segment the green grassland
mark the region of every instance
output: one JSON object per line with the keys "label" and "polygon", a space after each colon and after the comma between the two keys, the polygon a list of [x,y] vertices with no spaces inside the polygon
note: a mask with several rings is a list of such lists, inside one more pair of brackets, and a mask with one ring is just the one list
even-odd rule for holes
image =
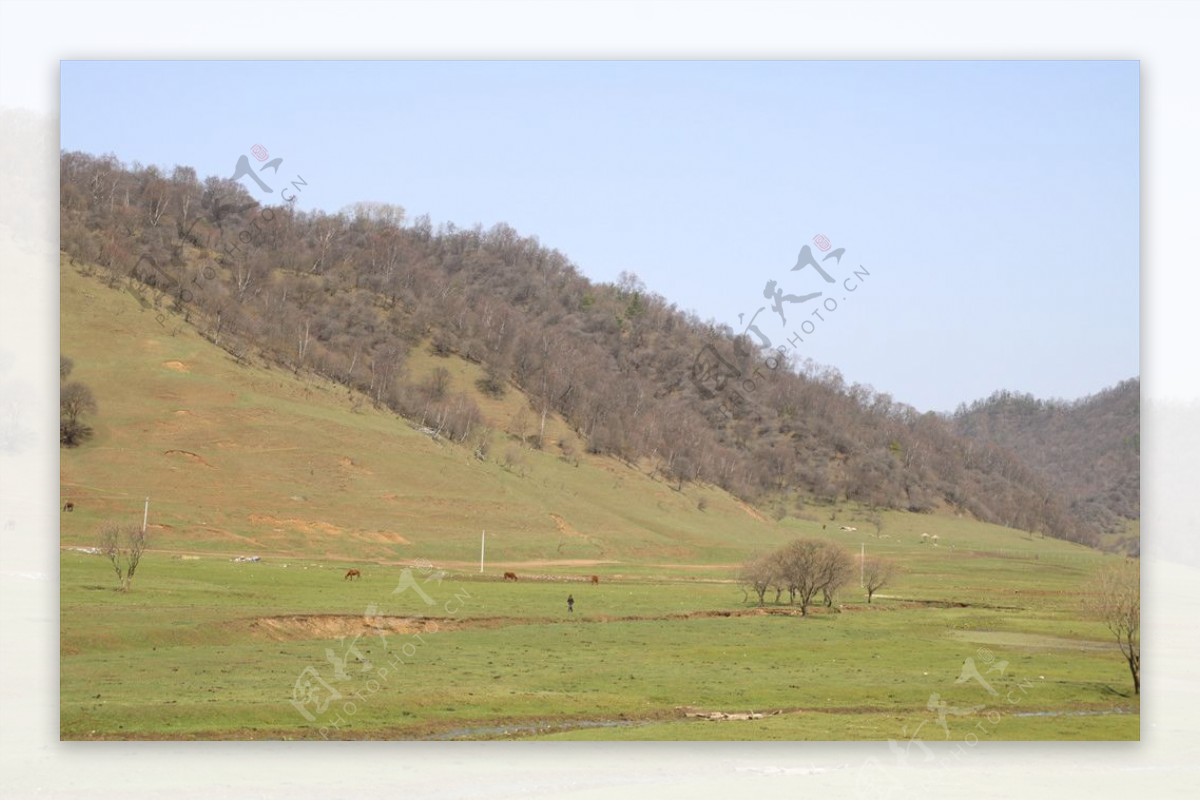
{"label": "green grassland", "polygon": [[[804,517],[777,520],[711,486],[669,485],[644,466],[586,455],[568,461],[557,443],[576,437],[559,419],[548,420],[545,450],[526,448],[505,430],[526,402],[514,387],[498,400],[474,392],[478,366],[414,350],[407,368],[416,379],[440,366],[451,372],[452,391],[472,391],[495,433],[490,459],[477,460],[469,447],[431,439],[397,416],[371,407],[332,383],[234,359],[169,312],[161,326],[144,301],[62,267],[62,349],[100,402],[93,440],[61,454],[62,493],[77,509],[61,515],[61,731],[64,739],[429,738],[907,740],[919,728],[921,739],[1138,739],[1140,718],[1127,669],[1103,627],[1080,613],[1092,573],[1114,555],[950,515],[884,512],[879,530],[853,505],[806,507]],[[733,580],[740,561],[800,536],[821,537],[899,561],[905,573],[868,604],[854,581],[834,605],[801,617],[785,605],[758,609]],[[109,519],[138,523],[149,496],[151,546],[128,593],[120,593],[106,559],[74,549],[95,545],[98,526]],[[511,446],[521,448],[523,465],[503,467],[498,456]],[[304,676],[319,676],[317,701],[298,691]],[[714,721],[698,716],[712,711],[764,717]],[[482,529],[488,531],[486,572],[477,572]],[[984,679],[960,679],[970,658]],[[357,582],[342,578],[351,566],[364,574]],[[342,696],[322,709],[330,687]]]}

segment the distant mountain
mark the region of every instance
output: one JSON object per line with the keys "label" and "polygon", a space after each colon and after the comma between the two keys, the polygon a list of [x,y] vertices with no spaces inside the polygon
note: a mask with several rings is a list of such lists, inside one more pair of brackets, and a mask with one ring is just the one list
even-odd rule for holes
{"label": "distant mountain", "polygon": [[1036,472],[1038,476],[1068,501],[1070,514],[1088,526],[1104,532],[1120,531],[1124,520],[1138,520],[1140,516],[1140,380],[1133,378],[1074,402],[1038,400],[1029,395],[1001,391],[984,400],[959,408],[952,418],[955,432],[969,439],[1007,449]]}
{"label": "distant mountain", "polygon": [[[870,506],[924,512],[945,510],[1024,530],[1092,544],[1098,531],[1093,498],[1104,498],[1118,475],[1128,477],[1119,437],[1095,440],[1090,459],[1119,461],[1095,486],[1055,474],[1056,455],[1040,454],[1036,433],[1023,442],[970,433],[968,421],[922,413],[864,385],[847,385],[837,370],[760,351],[748,337],[680,310],[627,273],[614,285],[590,282],[564,255],[500,223],[489,230],[431,225],[427,217],[409,220],[401,206],[361,203],[339,214],[298,212],[292,204],[264,208],[234,180],[212,177],[201,181],[191,168],[126,167],[113,158],[63,152],[60,172],[61,248],[83,268],[132,293],[167,326],[188,325],[239,361],[284,367],[298,376],[323,376],[470,449],[492,425],[540,448],[565,447],[551,438],[545,422],[557,415],[590,453],[614,456],[675,484],[707,483],[788,514],[810,501],[856,501]],[[528,401],[510,420],[488,420],[470,394],[450,392],[444,380],[410,373],[409,362],[425,347],[436,356],[459,356],[481,367],[480,390],[498,397],[514,384]]]}

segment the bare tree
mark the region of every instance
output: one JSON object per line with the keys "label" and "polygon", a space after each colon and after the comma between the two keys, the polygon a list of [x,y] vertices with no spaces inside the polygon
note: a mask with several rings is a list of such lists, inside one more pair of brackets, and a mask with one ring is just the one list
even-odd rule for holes
{"label": "bare tree", "polygon": [[485,368],[485,372],[484,376],[476,381],[476,386],[484,393],[492,397],[501,397],[505,394],[506,386],[506,377],[502,368],[494,364],[488,364]]}
{"label": "bare tree", "polygon": [[424,385],[425,390],[431,401],[442,401],[447,395],[451,381],[451,376],[449,371],[444,367],[438,366],[431,372]]}
{"label": "bare tree", "polygon": [[96,412],[98,407],[94,396],[90,388],[80,382],[71,382],[62,389],[60,396],[60,410],[63,416],[73,423],[83,414]]}
{"label": "bare tree", "polygon": [[765,602],[764,597],[777,575],[779,562],[778,553],[760,555],[747,560],[743,565],[739,577],[742,584],[751,589],[758,596],[759,606],[763,606]]}
{"label": "bare tree", "polygon": [[510,433],[518,437],[524,444],[529,428],[529,413],[523,405],[514,415],[509,424],[509,429]]}
{"label": "bare tree", "polygon": [[833,543],[825,543],[824,547],[821,552],[818,564],[824,603],[827,607],[831,607],[835,593],[851,579],[853,566],[851,556],[847,550]]}
{"label": "bare tree", "polygon": [[527,462],[524,454],[520,448],[514,444],[507,445],[507,447],[503,456],[502,467],[516,473],[522,477],[526,475]]}
{"label": "bare tree", "polygon": [[1127,559],[1103,569],[1096,578],[1095,590],[1089,603],[1090,611],[1103,622],[1114,636],[1131,672],[1135,695],[1140,693],[1140,563],[1136,560]]}
{"label": "bare tree", "polygon": [[92,429],[80,420],[82,415],[96,412],[98,407],[91,389],[81,382],[72,382],[63,386],[60,392],[60,444],[70,447],[77,445],[92,434]]}
{"label": "bare tree", "polygon": [[133,578],[147,543],[146,532],[140,527],[133,525],[119,526],[112,522],[104,524],[100,532],[100,550],[110,561],[119,581],[121,592],[128,592]]}
{"label": "bare tree", "polygon": [[60,355],[60,380],[65,380],[73,369],[74,363],[72,359],[68,357]]}
{"label": "bare tree", "polygon": [[872,603],[872,598],[874,593],[888,584],[899,573],[898,566],[891,560],[879,557],[868,557],[863,564],[863,577],[864,585],[868,595],[868,603]]}
{"label": "bare tree", "polygon": [[798,539],[784,547],[779,556],[781,569],[794,604],[798,598],[801,607],[802,615],[807,615],[807,608],[811,603],[813,597],[823,586],[822,564],[826,543],[812,539]]}

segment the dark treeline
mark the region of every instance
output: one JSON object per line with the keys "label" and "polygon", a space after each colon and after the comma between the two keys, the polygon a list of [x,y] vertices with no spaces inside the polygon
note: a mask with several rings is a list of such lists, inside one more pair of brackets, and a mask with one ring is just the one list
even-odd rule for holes
{"label": "dark treeline", "polygon": [[[431,225],[427,217],[410,220],[399,206],[362,203],[338,215],[259,205],[240,184],[213,176],[201,182],[191,168],[126,167],[114,158],[66,152],[61,156],[61,239],[63,251],[113,284],[130,287],[171,326],[168,308],[238,359],[259,358],[301,373],[317,373],[460,442],[477,437],[483,422],[470,396],[449,397],[441,380],[414,381],[406,374],[407,355],[420,344],[479,363],[487,372],[481,390],[499,392],[514,384],[530,399],[531,443],[542,448],[546,415],[558,413],[581,435],[591,451],[646,465],[671,482],[706,481],[747,499],[773,503],[846,500],[923,512],[946,506],[989,522],[1080,541],[1092,541],[1092,527],[1070,509],[1071,496],[1041,476],[1009,446],[961,436],[954,421],[914,409],[862,385],[847,385],[837,371],[807,362],[767,370],[748,338],[679,310],[628,274],[615,285],[591,283],[564,255],[502,224],[489,229]],[[751,401],[728,415],[723,398],[706,393],[690,379],[693,362],[707,344],[747,375],[759,370]]]}
{"label": "dark treeline", "polygon": [[960,406],[953,418],[955,432],[974,440],[1014,449],[1039,476],[1070,501],[1069,512],[1092,528],[1103,531],[1116,531],[1124,519],[1137,520],[1140,515],[1140,380],[1131,379],[1075,402],[1039,400],[1029,395],[1002,391],[968,406]]}

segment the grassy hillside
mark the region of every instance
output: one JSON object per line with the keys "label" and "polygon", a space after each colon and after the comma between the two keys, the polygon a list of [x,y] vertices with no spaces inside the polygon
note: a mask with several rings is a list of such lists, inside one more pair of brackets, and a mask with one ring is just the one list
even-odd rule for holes
{"label": "grassy hillside", "polygon": [[[675,482],[711,484],[760,507],[786,494],[807,504],[850,499],[873,507],[922,513],[950,507],[978,519],[1092,545],[1096,534],[1069,506],[1069,499],[1029,467],[1019,450],[962,438],[947,418],[918,410],[868,386],[848,383],[836,369],[801,360],[796,350],[764,351],[750,335],[684,312],[626,272],[613,284],[591,282],[563,253],[500,222],[487,231],[407,218],[402,207],[367,203],[339,215],[260,205],[232,178],[201,179],[186,167],[170,173],[77,152],[61,154],[60,245],[72,261],[94,266],[104,280],[187,317],[194,329],[241,361],[246,357],[277,370],[307,372],[373,398],[374,405],[420,420],[455,438],[473,441],[483,433],[466,366],[444,367],[464,378],[459,390],[423,375],[428,350],[480,365],[489,390],[518,385],[537,410],[522,423],[502,401],[491,424],[524,437],[553,413],[586,439],[586,447]],[[627,523],[656,532],[643,548],[687,551],[673,527],[640,513],[621,523],[601,518],[585,522],[598,529]],[[550,469],[506,457],[507,446],[499,456],[514,473],[568,488]],[[550,510],[565,520],[564,533],[580,527],[570,514]],[[282,381],[269,391],[295,395]],[[253,395],[225,401],[257,404]],[[660,510],[676,516],[671,500]]]}
{"label": "grassy hillside", "polygon": [[[854,506],[808,506],[804,519],[786,518],[779,522],[713,486],[669,483],[613,458],[587,455],[570,428],[554,416],[547,422],[545,450],[524,447],[508,430],[527,402],[513,387],[497,400],[476,390],[481,368],[456,357],[439,358],[420,348],[409,357],[409,372],[418,379],[440,367],[450,372],[451,390],[471,393],[494,431],[489,457],[480,461],[468,446],[433,439],[393,413],[374,409],[358,395],[329,382],[259,365],[242,365],[170,314],[165,327],[130,293],[112,289],[64,264],[61,269],[62,351],[76,361],[72,377],[91,385],[100,405],[95,437],[82,447],[62,450],[62,494],[77,507],[61,516],[63,545],[92,546],[98,524],[107,519],[139,521],[144,497],[151,497],[152,547],[156,550],[287,556],[302,555],[352,562],[408,562],[417,557],[466,564],[477,561],[481,529],[488,531],[487,561],[496,564],[581,561],[603,570],[637,570],[645,564],[728,565],[799,535],[829,536],[855,548],[865,536],[875,549],[901,558],[922,553],[920,533],[937,534],[946,559],[962,550],[1041,553],[1042,558],[1065,558],[1088,551],[1084,547],[951,516],[884,512],[880,532]],[[568,460],[557,443],[571,440],[578,456]],[[517,464],[502,464],[515,451]]]}
{"label": "grassy hillside", "polygon": [[[581,454],[576,461],[564,459],[557,442],[575,437],[556,417],[548,421],[545,451],[533,450],[505,432],[526,401],[512,388],[500,400],[484,396],[473,385],[481,374],[477,365],[415,351],[408,367],[415,378],[440,366],[450,371],[452,389],[472,392],[494,431],[490,457],[480,461],[468,446],[436,441],[394,414],[377,410],[341,386],[263,366],[242,365],[171,316],[165,328],[134,297],[63,266],[61,273],[62,351],[76,360],[73,378],[92,386],[101,410],[91,419],[96,436],[83,447],[62,450],[62,498],[76,503],[75,512],[62,514],[62,542],[67,545],[92,545],[97,527],[105,519],[140,520],[143,498],[150,496],[153,547],[162,550],[274,555],[306,554],[347,561],[408,561],[416,557],[469,562],[478,558],[480,530],[488,530],[488,561],[508,563],[543,560],[722,562],[740,560],[748,546],[779,544],[790,532],[719,489],[688,484],[681,491],[615,459]],[[518,464],[502,465],[510,447],[518,451]]]}

